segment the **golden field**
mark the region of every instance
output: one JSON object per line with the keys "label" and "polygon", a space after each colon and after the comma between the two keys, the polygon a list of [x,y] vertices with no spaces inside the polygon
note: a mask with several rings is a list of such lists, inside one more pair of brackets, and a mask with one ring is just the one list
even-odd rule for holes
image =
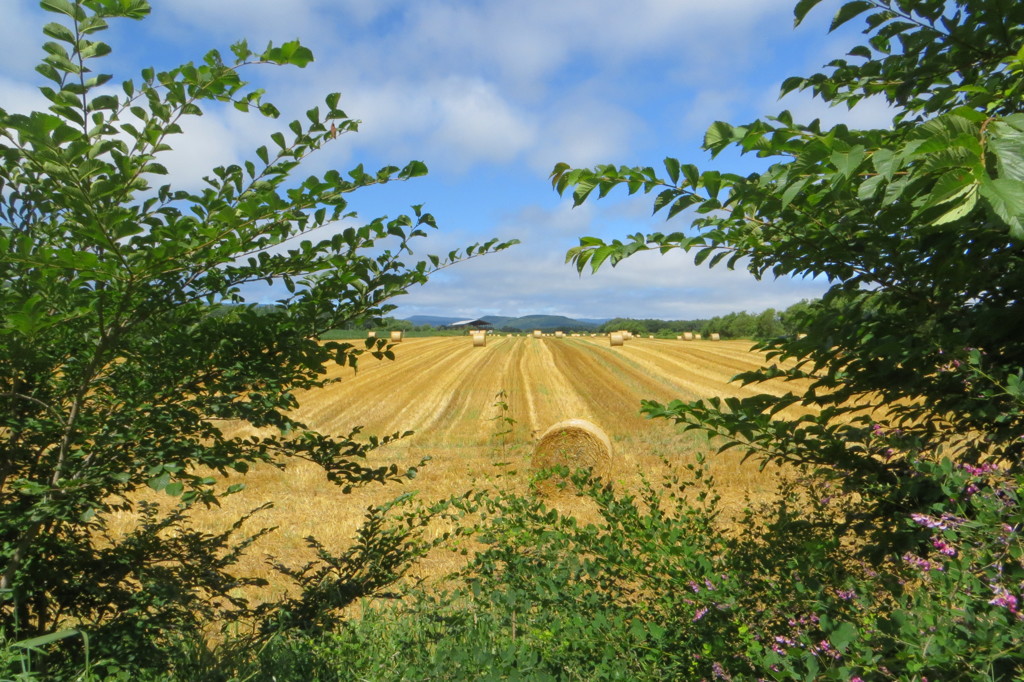
{"label": "golden field", "polygon": [[[306,554],[303,538],[314,534],[331,549],[346,547],[367,508],[412,490],[426,503],[477,487],[494,486],[525,492],[530,484],[530,457],[534,442],[549,425],[570,418],[584,418],[603,428],[612,442],[611,478],[623,489],[638,485],[642,472],[655,479],[664,471],[663,457],[678,467],[693,461],[694,452],[712,450],[705,437],[663,420],[647,420],[639,412],[641,398],[662,401],[719,396],[743,396],[766,391],[781,395],[795,388],[782,382],[744,387],[728,382],[736,374],[759,367],[763,358],[750,350],[751,341],[688,341],[636,338],[612,348],[606,336],[562,337],[489,336],[485,347],[475,347],[470,337],[409,338],[394,346],[394,361],[362,358],[357,371],[335,367],[331,373],[341,381],[301,395],[297,417],[311,428],[330,434],[344,434],[361,424],[365,434],[383,435],[411,429],[416,434],[375,451],[373,462],[412,466],[429,456],[430,462],[414,480],[402,484],[370,485],[346,495],[325,479],[315,465],[298,462],[284,471],[265,466],[239,478],[247,489],[226,499],[221,509],[202,512],[197,524],[211,531],[222,529],[250,509],[271,501],[275,507],[260,513],[254,522],[279,529],[254,546],[240,569],[246,574],[275,579],[265,560],[271,555],[296,565]],[[755,462],[741,463],[738,455],[727,453],[709,458],[726,511],[741,509],[747,498],[762,499],[776,488],[776,474],[759,471]],[[423,576],[440,576],[457,567],[459,559],[451,553],[438,552],[420,566]],[[573,498],[555,502],[564,509],[572,510]],[[507,411],[495,405],[502,392]],[[508,428],[512,432],[501,438],[494,435]],[[244,435],[237,426],[225,430]]]}

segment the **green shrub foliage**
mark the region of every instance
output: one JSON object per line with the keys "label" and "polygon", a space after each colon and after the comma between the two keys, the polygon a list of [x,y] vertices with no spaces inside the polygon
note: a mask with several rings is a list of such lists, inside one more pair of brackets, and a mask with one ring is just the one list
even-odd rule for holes
{"label": "green shrub foliage", "polygon": [[[435,228],[433,217],[415,205],[410,215],[359,222],[345,197],[364,187],[415,178],[427,172],[423,163],[296,178],[297,166],[311,153],[357,129],[334,93],[277,132],[244,163],[213,168],[195,192],[172,187],[160,162],[188,117],[202,114],[203,107],[228,106],[276,119],[279,111],[241,76],[256,64],[304,67],[314,56],[297,41],[253,51],[243,42],[166,72],[149,69],[113,88],[111,75],[96,70],[111,47],[97,39],[111,19],[143,19],[150,7],[142,0],[48,0],[40,5],[55,17],[45,28],[45,56],[38,67],[49,108],[25,114],[0,110],[0,586],[0,627],[7,636],[20,639],[48,633],[69,622],[93,633],[93,650],[158,667],[167,637],[247,612],[237,589],[251,582],[228,572],[242,550],[264,531],[243,533],[240,524],[214,535],[192,529],[187,512],[197,505],[213,505],[242,486],[223,484],[223,477],[265,462],[282,468],[295,458],[315,463],[344,491],[369,482],[404,480],[415,472],[367,459],[373,448],[401,435],[331,437],[316,432],[289,416],[297,390],[322,386],[328,364],[354,365],[360,354],[391,355],[385,342],[317,342],[320,333],[379,319],[392,308],[385,301],[424,281],[439,267],[506,246],[493,242],[410,263],[410,244]],[[297,599],[333,608],[388,581],[401,561],[386,561],[379,576],[348,569],[349,584],[331,594]],[[273,284],[281,299],[270,309],[245,301],[257,283]],[[107,533],[110,518],[123,512],[140,514],[134,529],[123,537]],[[145,487],[168,495],[170,511],[134,501]],[[227,437],[219,427],[230,420],[259,428],[262,435]],[[392,539],[367,551],[384,555],[402,545]],[[323,561],[336,567],[345,561],[320,548]],[[317,589],[338,578],[324,571]],[[380,557],[356,557],[370,567]]]}
{"label": "green shrub foliage", "polygon": [[[766,171],[741,177],[666,158],[664,178],[651,168],[603,166],[588,170],[557,165],[551,179],[559,192],[571,191],[576,205],[621,185],[631,192],[655,193],[654,211],[691,219],[688,228],[672,233],[639,234],[609,243],[587,236],[568,255],[579,270],[613,264],[639,250],[681,248],[695,253],[695,262],[744,267],[757,277],[786,275],[824,277],[832,284],[821,301],[794,312],[792,321],[806,338],[774,338],[761,345],[776,365],[740,377],[748,383],[767,378],[809,379],[811,387],[781,399],[768,396],[732,401],[645,403],[645,412],[718,434],[760,460],[811,464],[836,474],[847,485],[873,496],[879,516],[918,509],[941,496],[938,487],[914,481],[914,460],[944,455],[966,463],[994,462],[1017,471],[1024,448],[1020,384],[1024,365],[1021,250],[1024,238],[1024,109],[1020,95],[1024,76],[1024,6],[995,0],[917,1],[873,0],[842,3],[831,28],[863,16],[866,40],[819,75],[786,80],[782,91],[806,89],[833,105],[854,106],[864,98],[882,99],[893,108],[892,125],[883,129],[862,130],[795,121],[789,111],[741,126],[718,122],[707,131],[704,148],[714,156],[731,147],[773,161]],[[776,412],[789,405],[814,407],[803,418],[781,420]],[[801,22],[817,1],[797,2],[796,21]]]}

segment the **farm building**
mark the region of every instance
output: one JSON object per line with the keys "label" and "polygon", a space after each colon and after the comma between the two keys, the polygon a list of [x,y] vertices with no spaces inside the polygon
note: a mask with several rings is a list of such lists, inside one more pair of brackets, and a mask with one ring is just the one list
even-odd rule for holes
{"label": "farm building", "polygon": [[481,319],[473,319],[469,320],[458,321],[442,327],[445,329],[491,329],[492,325],[491,323]]}

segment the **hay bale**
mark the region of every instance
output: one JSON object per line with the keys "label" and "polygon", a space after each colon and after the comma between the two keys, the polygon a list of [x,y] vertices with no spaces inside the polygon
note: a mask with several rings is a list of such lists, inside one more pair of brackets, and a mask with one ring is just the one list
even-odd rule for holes
{"label": "hay bale", "polygon": [[631,332],[623,330],[620,332],[624,341],[632,340],[633,336]]}
{"label": "hay bale", "polygon": [[656,337],[652,334],[649,334],[648,337],[649,339],[653,339]]}
{"label": "hay bale", "polygon": [[615,333],[610,334],[610,346],[624,346],[624,339],[621,333]]}
{"label": "hay bale", "polygon": [[564,332],[560,331],[556,331],[555,333],[555,337],[558,338],[563,338],[564,336]]}
{"label": "hay bale", "polygon": [[682,339],[689,341],[694,340],[694,334],[691,332],[684,332]]}
{"label": "hay bale", "polygon": [[484,347],[486,344],[486,335],[482,334],[473,335],[473,347]]}
{"label": "hay bale", "polygon": [[713,341],[719,341],[721,337],[719,333],[711,333],[710,338]]}
{"label": "hay bale", "polygon": [[696,333],[695,335],[694,333],[694,339],[697,340],[702,340],[702,336],[700,333]]}
{"label": "hay bale", "polygon": [[533,333],[533,338],[541,338],[542,334],[541,330],[534,330]]}
{"label": "hay bale", "polygon": [[376,338],[376,332],[374,331],[368,331],[367,336],[369,338]]}
{"label": "hay bale", "polygon": [[394,343],[401,342],[403,339],[404,331],[390,331],[390,341]]}
{"label": "hay bale", "polygon": [[[572,473],[581,468],[590,469],[595,475],[607,475],[612,451],[611,442],[606,434],[596,425],[586,420],[574,418],[559,422],[548,428],[541,436],[534,449],[531,460],[532,467],[536,470],[545,469],[557,466],[564,466]],[[539,487],[542,492],[549,493],[557,491],[558,484],[562,479],[558,476],[554,476],[541,483]]]}

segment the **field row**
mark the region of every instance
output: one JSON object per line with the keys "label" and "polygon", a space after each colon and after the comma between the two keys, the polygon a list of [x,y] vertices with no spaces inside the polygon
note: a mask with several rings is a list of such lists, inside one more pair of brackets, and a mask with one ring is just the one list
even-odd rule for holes
{"label": "field row", "polygon": [[[750,341],[693,342],[639,338],[613,348],[605,337],[489,337],[485,347],[475,347],[469,337],[410,338],[394,346],[395,361],[361,360],[358,370],[335,368],[333,376],[341,381],[300,396],[299,420],[324,433],[345,434],[359,424],[367,435],[412,430],[416,434],[375,452],[375,461],[414,465],[426,456],[432,459],[415,480],[402,485],[368,487],[343,496],[314,466],[301,464],[284,472],[267,466],[245,475],[246,490],[225,500],[223,508],[208,512],[201,522],[213,532],[249,509],[272,500],[276,507],[260,515],[259,522],[280,529],[262,542],[243,568],[247,573],[271,577],[264,564],[264,554],[297,560],[304,555],[303,537],[313,534],[331,546],[346,546],[367,507],[414,489],[423,500],[441,499],[480,485],[526,491],[531,472],[529,462],[535,440],[550,425],[569,418],[587,419],[605,431],[612,442],[611,478],[621,486],[636,486],[641,475],[656,476],[664,469],[662,457],[679,466],[692,461],[695,450],[708,450],[706,438],[663,420],[647,420],[638,413],[641,399],[665,401],[715,396],[744,396],[767,390],[781,394],[790,388],[782,384],[744,387],[728,382],[735,374],[758,367],[763,358],[749,350]],[[748,496],[757,498],[774,489],[775,480],[752,463],[740,464],[738,457],[728,454],[712,458],[712,468],[727,506],[740,509]],[[455,558],[431,557],[423,570],[437,576],[454,567]]]}

